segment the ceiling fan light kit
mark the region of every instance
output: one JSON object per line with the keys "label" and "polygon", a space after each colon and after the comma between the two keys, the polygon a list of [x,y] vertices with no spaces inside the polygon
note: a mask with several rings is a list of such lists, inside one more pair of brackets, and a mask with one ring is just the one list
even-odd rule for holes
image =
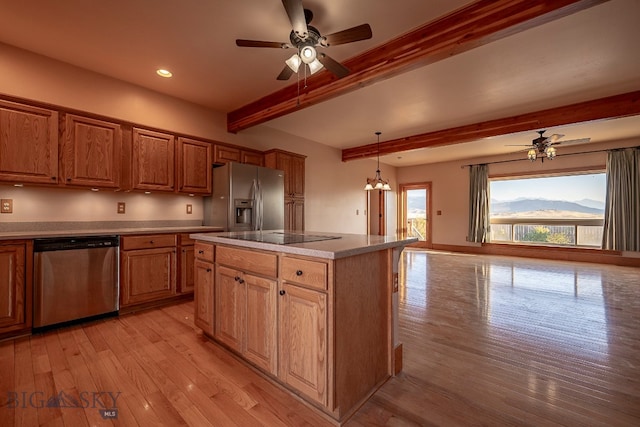
{"label": "ceiling fan light kit", "polygon": [[317,50],[318,47],[327,48],[331,45],[344,44],[372,38],[372,32],[369,24],[364,24],[324,36],[314,27],[309,24],[313,18],[313,13],[308,9],[303,9],[302,0],[282,0],[282,2],[292,27],[289,37],[290,43],[237,39],[236,46],[243,47],[277,48],[284,49],[296,47],[298,52],[285,61],[285,67],[278,76],[277,80],[288,80],[293,73],[298,73],[302,63],[306,64],[305,71],[307,66],[311,75],[324,68],[328,69],[338,78],[342,78],[349,74],[350,70],[324,53],[320,54]]}
{"label": "ceiling fan light kit", "polygon": [[377,158],[377,168],[376,173],[374,178],[367,178],[367,182],[364,189],[368,191],[375,190],[379,190],[386,191],[391,190],[388,180],[384,180],[381,176],[379,165],[379,151],[380,139],[381,131],[374,132],[377,136],[378,153]]}
{"label": "ceiling fan light kit", "polygon": [[543,163],[545,158],[552,160],[556,157],[557,151],[554,145],[567,144],[565,145],[589,142],[591,138],[586,138],[564,141],[557,141],[565,136],[561,134],[554,134],[548,137],[542,136],[547,130],[536,131],[539,135],[539,137],[532,140],[532,143],[525,147],[529,147],[527,151],[527,159],[534,163],[540,154],[540,157]]}

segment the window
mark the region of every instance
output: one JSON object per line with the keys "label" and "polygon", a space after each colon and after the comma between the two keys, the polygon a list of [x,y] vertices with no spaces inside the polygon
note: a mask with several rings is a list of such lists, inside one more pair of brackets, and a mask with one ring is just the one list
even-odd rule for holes
{"label": "window", "polygon": [[606,173],[586,173],[577,175],[565,175],[559,176],[503,178],[490,180],[490,216],[491,230],[490,237],[492,242],[510,242],[543,245],[601,247],[606,189]]}

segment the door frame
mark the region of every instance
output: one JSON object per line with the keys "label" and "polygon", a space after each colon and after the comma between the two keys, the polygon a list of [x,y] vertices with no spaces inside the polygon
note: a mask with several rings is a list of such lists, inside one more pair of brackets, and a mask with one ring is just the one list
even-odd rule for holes
{"label": "door frame", "polygon": [[422,189],[426,189],[426,214],[427,218],[426,227],[426,231],[429,238],[424,241],[419,241],[407,246],[421,248],[432,248],[433,244],[432,233],[432,182],[423,182],[399,184],[399,189],[398,194],[399,198],[398,209],[398,227],[403,237],[407,237],[407,228],[406,226],[407,220],[406,216],[407,190]]}
{"label": "door frame", "polygon": [[372,208],[371,210],[372,202],[372,193],[377,192],[376,196],[378,200],[377,206],[378,216],[377,220],[378,226],[378,235],[386,235],[387,226],[386,225],[386,199],[387,199],[386,195],[387,191],[381,190],[366,190],[367,222],[367,234],[370,235],[372,230],[371,223],[372,219],[371,216]]}

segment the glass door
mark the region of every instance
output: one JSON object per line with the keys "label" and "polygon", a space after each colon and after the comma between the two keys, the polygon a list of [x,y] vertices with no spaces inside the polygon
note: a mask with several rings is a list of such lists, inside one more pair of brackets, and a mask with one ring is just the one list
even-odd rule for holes
{"label": "glass door", "polygon": [[409,246],[428,248],[432,247],[431,232],[431,183],[400,184],[400,193],[402,210],[400,216],[402,223],[400,227],[404,236],[418,238],[418,242]]}

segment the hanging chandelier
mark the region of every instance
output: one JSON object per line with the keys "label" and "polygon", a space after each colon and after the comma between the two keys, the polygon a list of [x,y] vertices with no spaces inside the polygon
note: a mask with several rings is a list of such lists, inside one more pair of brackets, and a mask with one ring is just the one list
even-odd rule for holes
{"label": "hanging chandelier", "polygon": [[365,186],[365,190],[369,191],[374,190],[381,190],[386,191],[391,190],[388,180],[382,179],[379,166],[379,153],[380,139],[381,131],[374,132],[377,136],[377,168],[375,178],[367,178],[367,183]]}

